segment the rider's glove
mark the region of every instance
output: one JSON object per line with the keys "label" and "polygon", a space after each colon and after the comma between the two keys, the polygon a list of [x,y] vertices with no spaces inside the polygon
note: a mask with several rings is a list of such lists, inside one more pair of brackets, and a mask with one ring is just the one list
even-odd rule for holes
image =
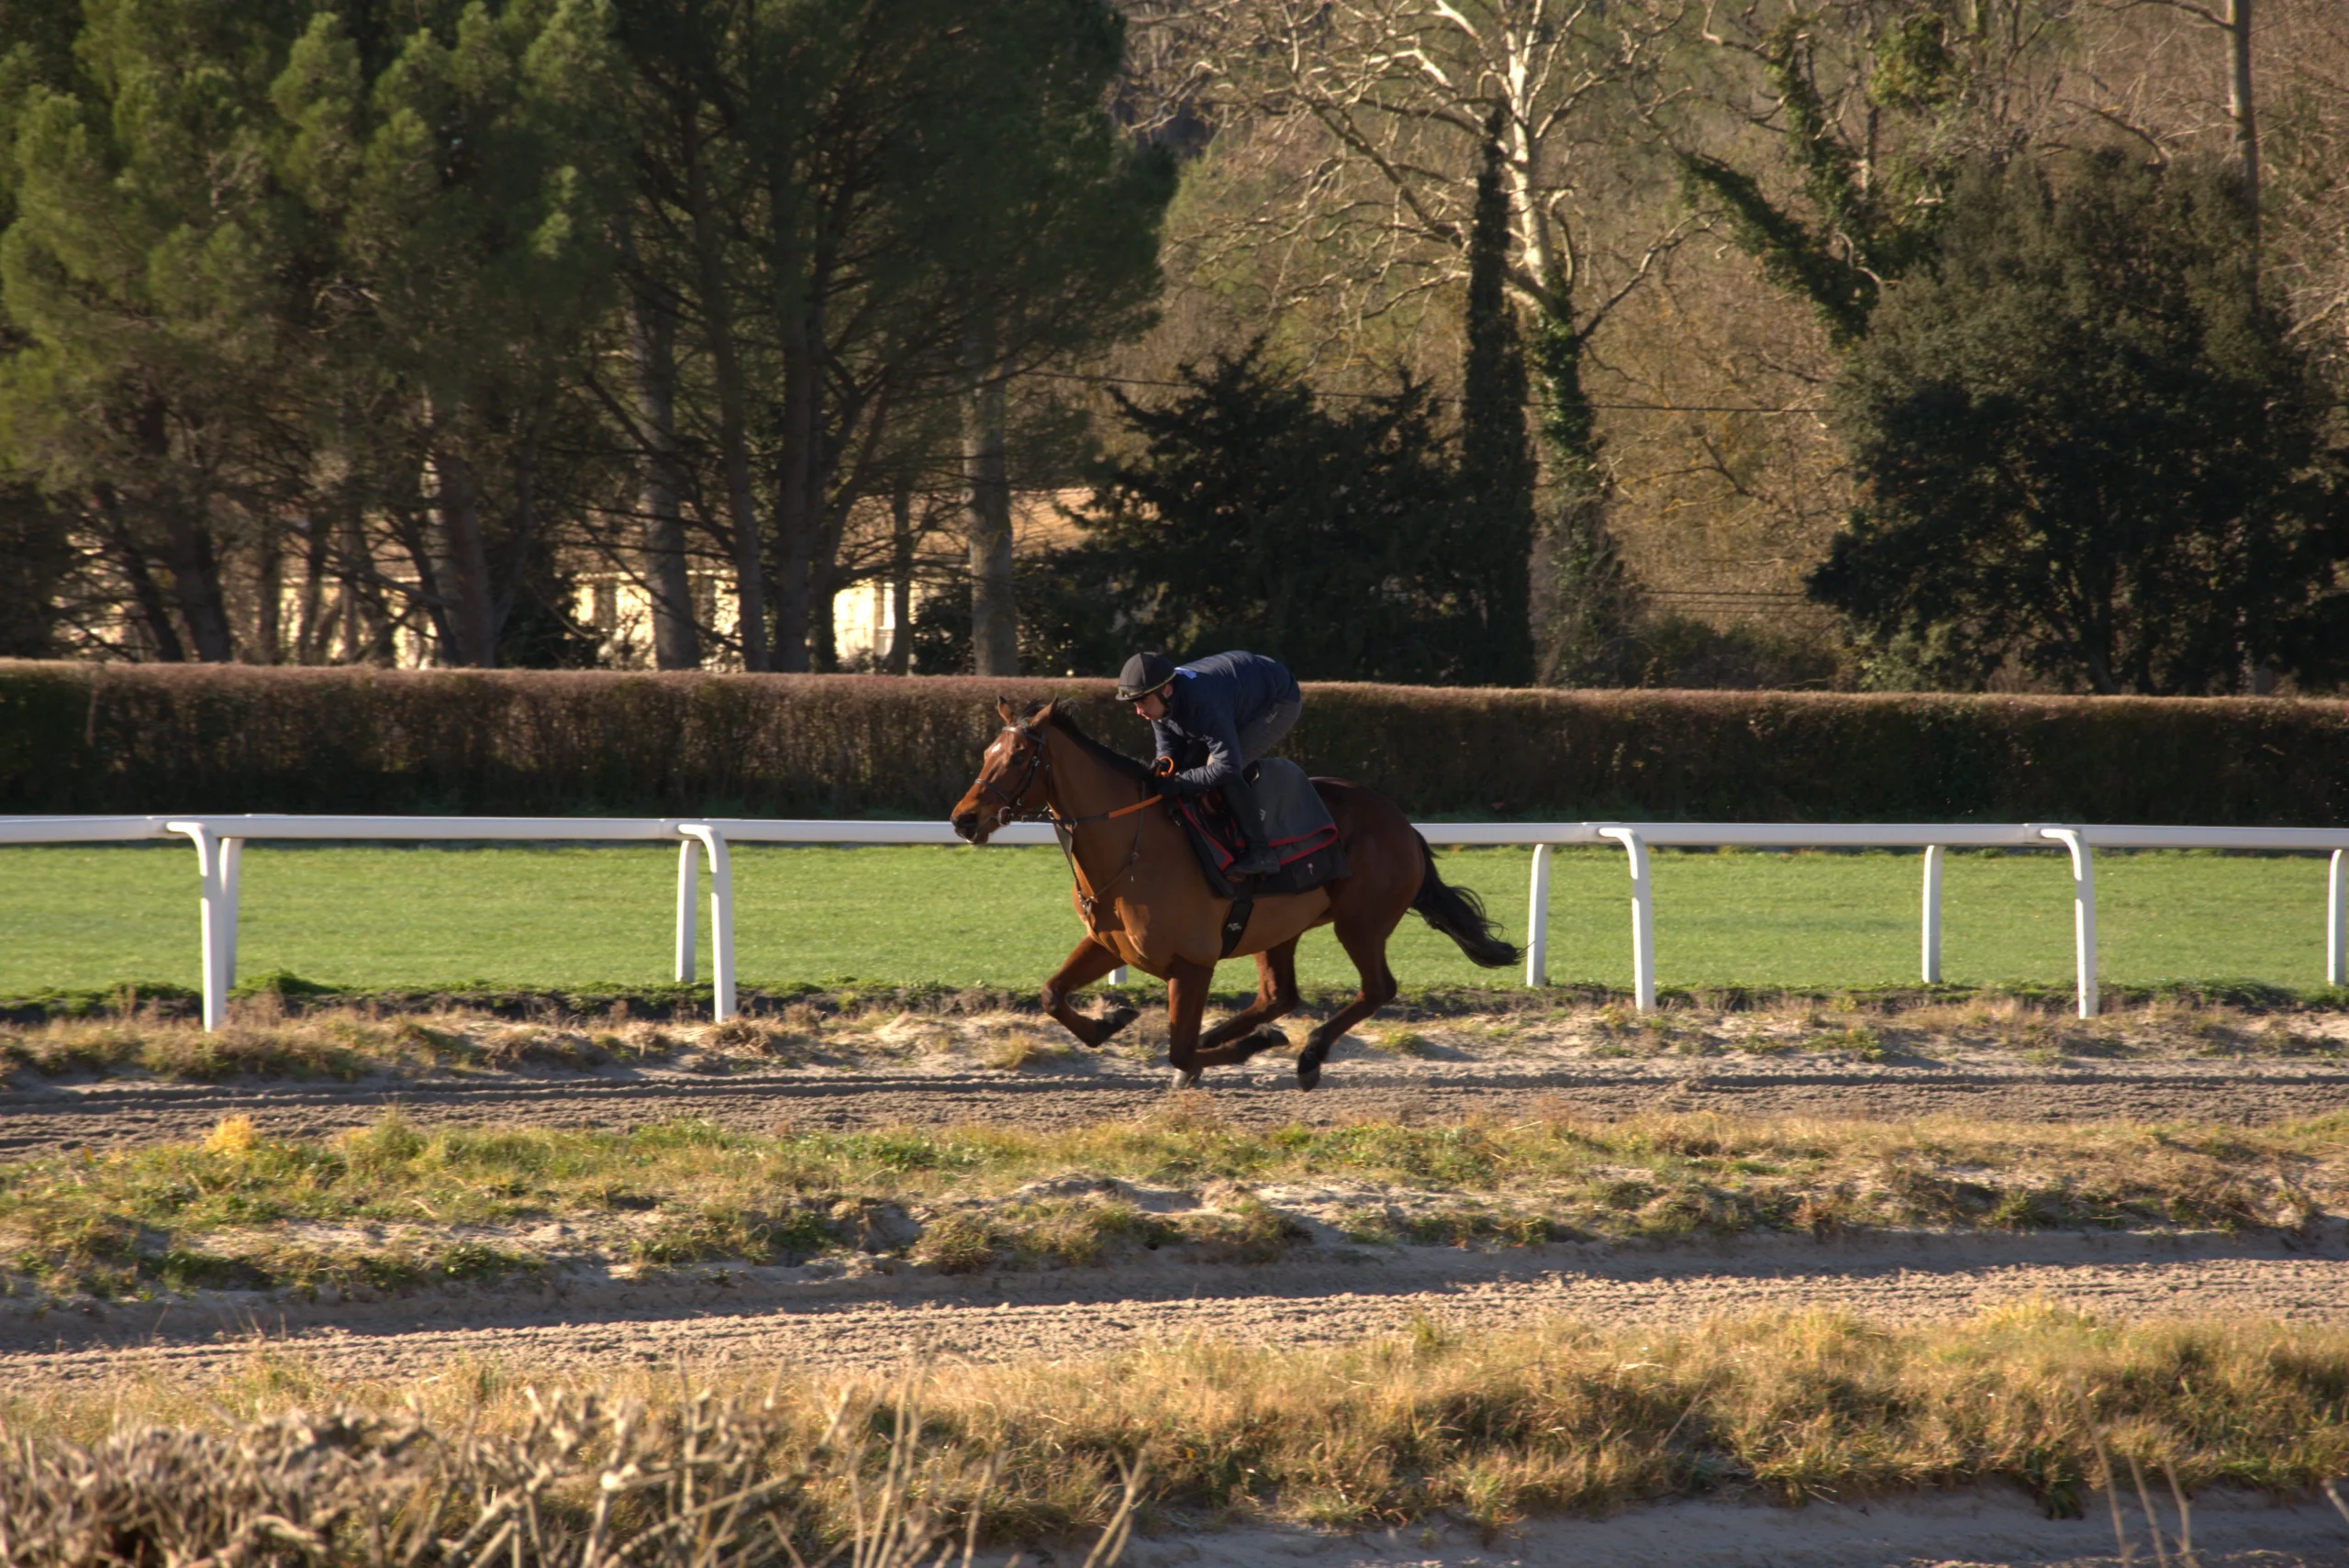
{"label": "rider's glove", "polygon": [[1175,781],[1176,770],[1174,757],[1163,755],[1156,758],[1152,765],[1151,772],[1154,787],[1163,795],[1174,795],[1177,788]]}

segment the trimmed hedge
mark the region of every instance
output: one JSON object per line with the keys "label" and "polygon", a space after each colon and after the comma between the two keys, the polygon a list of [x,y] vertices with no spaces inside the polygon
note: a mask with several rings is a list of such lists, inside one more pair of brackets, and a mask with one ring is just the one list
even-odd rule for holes
{"label": "trimmed hedge", "polygon": [[[968,784],[995,726],[993,697],[1075,696],[1087,727],[1130,752],[1147,747],[1146,728],[1109,697],[1110,682],[113,665],[0,661],[0,812],[334,812],[941,817]],[[1325,684],[1308,687],[1305,717],[1284,750],[1313,770],[1373,784],[1419,816],[1749,820],[2032,820],[2329,826],[2349,819],[2349,705],[2332,701],[1421,688]]]}

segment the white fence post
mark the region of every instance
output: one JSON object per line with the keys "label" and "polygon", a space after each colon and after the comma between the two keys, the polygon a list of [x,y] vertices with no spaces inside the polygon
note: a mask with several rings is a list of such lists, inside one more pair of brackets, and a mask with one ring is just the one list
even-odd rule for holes
{"label": "white fence post", "polygon": [[234,987],[238,972],[238,955],[240,918],[240,867],[243,839],[237,837],[223,837],[220,841],[222,898],[227,911],[224,936],[224,953],[221,961],[223,997]]}
{"label": "white fence post", "polygon": [[1546,968],[1546,941],[1551,865],[1554,846],[1544,842],[1534,847],[1530,883],[1525,983],[1530,988],[1548,985]]}
{"label": "white fence post", "polygon": [[2042,828],[2043,836],[2063,843],[2069,852],[2074,881],[2077,1001],[2077,1016],[2083,1018],[2096,1018],[2099,1009],[2094,873],[2092,851],[2076,828]]}
{"label": "white fence post", "polygon": [[736,1016],[733,910],[729,859],[726,837],[720,828],[709,824],[681,824],[678,831],[699,840],[709,856],[711,878],[711,905],[713,933],[713,1021],[724,1022]]}
{"label": "white fence post", "polygon": [[1921,927],[1921,977],[1924,984],[1938,984],[1942,979],[1941,951],[1941,895],[1944,846],[1926,845],[1924,851]]}
{"label": "white fence post", "polygon": [[674,979],[681,984],[691,984],[696,977],[696,897],[697,887],[699,841],[688,833],[681,832],[676,895],[674,948]]}
{"label": "white fence post", "polygon": [[2344,872],[2349,870],[2344,862],[2349,851],[2335,849],[2330,858],[2328,897],[2326,975],[2328,985],[2349,984],[2349,883],[2344,883]]}
{"label": "white fence post", "polygon": [[236,840],[223,840],[201,821],[171,821],[166,830],[186,836],[194,844],[199,858],[202,992],[202,1025],[206,1032],[216,1032],[225,1021],[225,1003],[233,980],[235,930],[237,917]]}
{"label": "white fence post", "polygon": [[1122,986],[1128,984],[1128,968],[1121,964],[1111,971],[1105,980],[1105,984],[1115,986]]}
{"label": "white fence post", "polygon": [[1626,827],[1602,827],[1597,831],[1621,843],[1627,851],[1632,884],[1634,988],[1637,1011],[1653,1011],[1656,1006],[1653,925],[1649,855],[1637,829]]}

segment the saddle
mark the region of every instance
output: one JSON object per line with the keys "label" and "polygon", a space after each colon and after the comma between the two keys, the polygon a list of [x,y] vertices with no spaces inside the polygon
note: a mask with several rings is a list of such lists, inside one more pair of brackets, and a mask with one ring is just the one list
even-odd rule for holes
{"label": "saddle", "polygon": [[[1349,874],[1349,867],[1328,806],[1300,766],[1285,759],[1265,758],[1246,769],[1265,817],[1266,840],[1282,863],[1278,873],[1234,879],[1229,872],[1245,848],[1245,837],[1223,806],[1219,793],[1172,801],[1174,815],[1184,827],[1208,883],[1219,897],[1252,903],[1257,897],[1303,893]],[[1238,932],[1227,931],[1226,952],[1235,943]],[[1244,928],[1244,912],[1236,906],[1233,912]]]}

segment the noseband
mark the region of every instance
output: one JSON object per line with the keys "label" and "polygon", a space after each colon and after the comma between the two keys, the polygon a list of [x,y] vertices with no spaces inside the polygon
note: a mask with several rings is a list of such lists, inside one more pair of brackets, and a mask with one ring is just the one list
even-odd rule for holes
{"label": "noseband", "polygon": [[[1002,733],[1020,735],[1030,740],[1031,748],[1027,769],[1016,788],[1007,793],[995,784],[983,779],[980,785],[982,793],[1002,802],[996,825],[1000,827],[1019,817],[1051,817],[1049,803],[1049,765],[1041,739],[1031,729],[1019,726],[1008,726]],[[1022,803],[1032,786],[1040,771],[1045,773],[1047,784],[1047,807],[1041,814],[1026,811]]]}
{"label": "noseband", "polygon": [[[1031,741],[1032,749],[1027,768],[1017,787],[1008,792],[984,778],[978,784],[979,792],[1002,803],[996,821],[997,828],[1016,819],[1050,821],[1058,831],[1142,812],[1160,798],[1154,791],[1132,805],[1079,817],[1063,817],[1052,809],[1050,803],[1052,771],[1042,739],[1032,728],[1023,726],[1006,726],[1003,733],[1019,735]],[[1045,776],[1046,802],[1041,811],[1030,811],[1022,806],[1040,772]]]}

